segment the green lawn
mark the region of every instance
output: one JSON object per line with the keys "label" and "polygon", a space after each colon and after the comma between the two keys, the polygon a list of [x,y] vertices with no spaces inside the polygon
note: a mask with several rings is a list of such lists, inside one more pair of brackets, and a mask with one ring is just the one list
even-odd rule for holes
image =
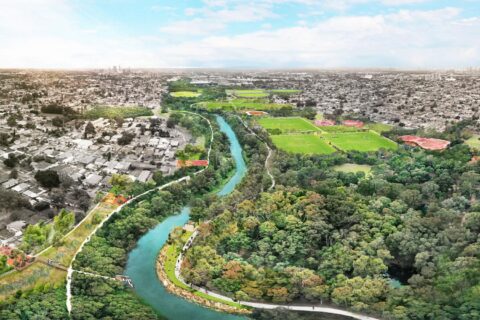
{"label": "green lawn", "polygon": [[480,150],[480,135],[474,135],[469,139],[464,142],[469,146],[474,149]]}
{"label": "green lawn", "polygon": [[187,91],[179,91],[175,92],[171,92],[170,94],[172,97],[181,98],[188,98],[197,97],[201,95],[201,92]]}
{"label": "green lawn", "polygon": [[142,107],[134,106],[127,107],[123,106],[96,106],[91,109],[85,112],[84,116],[88,119],[108,118],[111,119],[118,117],[123,118],[131,118],[143,116],[150,116],[154,114],[150,109]]}
{"label": "green lawn", "polygon": [[376,151],[382,148],[396,150],[398,145],[394,142],[374,132],[368,132],[362,132],[330,133],[324,135],[325,139],[329,141],[338,148],[345,151],[349,151],[354,150],[363,152]]}
{"label": "green lawn", "polygon": [[255,110],[266,111],[275,109],[279,109],[290,105],[271,103],[266,100],[262,99],[232,99],[234,100],[214,101],[202,102],[196,105],[202,108],[206,109],[210,111],[219,110],[233,111],[238,110]]}
{"label": "green lawn", "polygon": [[284,132],[293,132],[320,131],[317,127],[307,120],[303,118],[297,117],[266,117],[258,119],[258,123],[263,127],[268,130],[269,129],[278,129]]}
{"label": "green lawn", "polygon": [[379,123],[368,123],[365,127],[372,130],[380,133],[385,132],[391,131],[393,128],[393,126],[387,124]]}
{"label": "green lawn", "polygon": [[330,145],[324,140],[319,136],[312,134],[299,134],[297,135],[272,135],[271,138],[274,144],[280,149],[289,152],[293,153],[312,154],[330,154],[336,151],[335,148]]}
{"label": "green lawn", "polygon": [[226,90],[227,94],[231,94],[237,96],[235,97],[244,98],[264,98],[269,96],[269,93],[262,89],[248,89],[246,90],[242,89],[240,90]]}
{"label": "green lawn", "polygon": [[268,90],[272,93],[287,94],[296,94],[301,92],[301,90],[293,89],[274,89],[272,90]]}
{"label": "green lawn", "polygon": [[322,131],[329,132],[356,132],[361,131],[361,129],[354,127],[350,127],[342,125],[335,125],[333,126],[322,126],[320,127]]}
{"label": "green lawn", "polygon": [[340,165],[333,167],[334,171],[339,171],[349,173],[363,172],[366,174],[364,175],[369,175],[371,172],[371,166],[367,165],[363,165],[348,163]]}

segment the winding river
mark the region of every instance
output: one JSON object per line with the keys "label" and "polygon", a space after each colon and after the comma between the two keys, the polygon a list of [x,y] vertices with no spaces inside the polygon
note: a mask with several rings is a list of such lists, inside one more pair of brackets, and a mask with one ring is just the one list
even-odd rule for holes
{"label": "winding river", "polygon": [[[214,311],[203,307],[172,294],[167,291],[157,277],[156,270],[156,261],[158,253],[168,239],[168,235],[175,227],[182,226],[189,220],[189,215],[190,211],[189,207],[184,207],[179,214],[168,217],[162,222],[143,236],[138,242],[137,246],[129,255],[125,274],[131,278],[135,286],[135,292],[140,297],[157,311],[168,319],[209,320],[233,320],[246,319],[243,317],[231,315]],[[234,132],[225,120],[218,115],[216,119],[221,131],[227,135],[230,143],[230,150],[236,165],[236,170],[234,175],[221,189],[217,194],[223,196],[231,193],[246,174],[247,168],[242,155],[242,149]]]}

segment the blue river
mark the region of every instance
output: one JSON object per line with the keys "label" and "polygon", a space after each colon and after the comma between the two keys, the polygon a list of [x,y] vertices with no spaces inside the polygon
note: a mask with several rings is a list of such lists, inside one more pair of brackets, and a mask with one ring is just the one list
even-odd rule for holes
{"label": "blue river", "polygon": [[[168,292],[158,278],[156,272],[156,259],[159,252],[167,240],[169,234],[175,227],[182,226],[189,221],[190,208],[184,207],[179,214],[169,217],[147,233],[139,240],[136,248],[130,252],[125,273],[125,274],[131,278],[135,286],[135,292],[143,301],[150,305],[162,315],[168,319],[177,320],[181,320],[185,319],[192,320],[233,320],[246,319],[243,317],[231,315],[214,311],[190,302]],[[223,196],[231,193],[246,174],[247,168],[242,155],[242,149],[234,132],[225,120],[218,115],[216,119],[221,131],[227,135],[230,143],[230,150],[236,165],[236,170],[234,175],[221,189],[217,194]]]}

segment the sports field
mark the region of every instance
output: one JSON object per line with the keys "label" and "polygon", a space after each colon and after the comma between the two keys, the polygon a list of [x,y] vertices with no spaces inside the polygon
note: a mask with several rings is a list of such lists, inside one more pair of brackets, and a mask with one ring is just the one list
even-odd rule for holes
{"label": "sports field", "polygon": [[297,132],[314,131],[318,131],[319,129],[306,119],[298,117],[286,117],[282,118],[278,117],[266,117],[258,119],[259,124],[267,130],[272,129],[278,129],[283,132]]}
{"label": "sports field", "polygon": [[367,132],[358,132],[334,133],[324,134],[325,139],[329,141],[338,148],[345,151],[349,151],[354,150],[363,152],[376,151],[382,148],[386,149],[395,150],[397,149],[397,144],[394,142],[374,132],[369,131]]}
{"label": "sports field", "polygon": [[323,131],[328,132],[337,132],[341,133],[344,132],[357,132],[361,131],[361,129],[354,127],[350,127],[342,125],[335,125],[331,126],[322,126],[319,128]]}
{"label": "sports field", "polygon": [[322,139],[318,136],[313,134],[299,134],[295,135],[272,135],[271,138],[274,144],[280,149],[289,152],[293,153],[310,154],[330,154],[336,151],[335,149]]}
{"label": "sports field", "polygon": [[183,97],[188,98],[197,97],[201,95],[201,93],[200,92],[192,91],[175,91],[177,92],[172,92],[169,94],[173,97],[177,97],[178,98]]}

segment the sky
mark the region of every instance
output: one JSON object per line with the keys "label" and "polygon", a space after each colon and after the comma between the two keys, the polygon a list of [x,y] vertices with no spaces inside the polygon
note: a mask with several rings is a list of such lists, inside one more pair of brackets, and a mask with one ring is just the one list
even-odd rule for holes
{"label": "sky", "polygon": [[480,0],[254,0],[62,0],[0,0],[0,68],[106,68],[116,66],[135,68],[173,68],[182,67],[205,68],[368,68],[439,69],[480,67]]}

